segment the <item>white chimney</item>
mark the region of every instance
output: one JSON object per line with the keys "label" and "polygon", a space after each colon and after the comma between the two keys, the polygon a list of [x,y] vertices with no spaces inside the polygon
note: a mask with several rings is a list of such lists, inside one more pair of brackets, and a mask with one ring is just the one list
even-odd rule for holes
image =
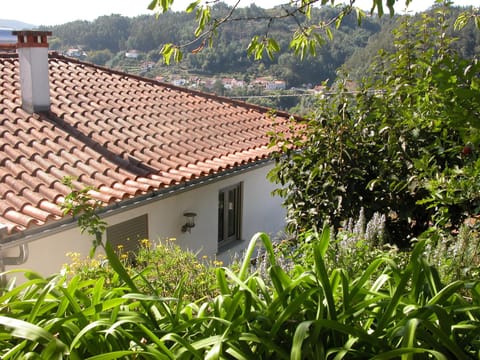
{"label": "white chimney", "polygon": [[20,65],[20,79],[22,99],[22,108],[26,111],[32,113],[46,111],[50,110],[50,89],[49,85],[48,48],[47,36],[53,34],[49,31],[32,31],[13,31],[12,34],[17,36],[17,49]]}

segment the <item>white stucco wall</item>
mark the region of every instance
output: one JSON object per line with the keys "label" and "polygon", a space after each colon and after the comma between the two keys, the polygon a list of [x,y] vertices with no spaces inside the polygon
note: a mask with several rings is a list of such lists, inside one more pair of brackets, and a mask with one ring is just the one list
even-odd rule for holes
{"label": "white stucco wall", "polygon": [[[273,197],[270,192],[276,187],[266,179],[266,175],[273,165],[267,164],[230,176],[205,182],[188,190],[169,196],[160,197],[131,206],[120,209],[116,209],[106,213],[103,219],[111,226],[144,214],[148,215],[149,236],[150,240],[155,241],[173,237],[177,239],[177,243],[184,248],[199,252],[199,256],[207,255],[212,258],[214,257],[227,263],[235,253],[241,253],[255,233],[260,231],[269,233],[273,237],[283,230],[284,225],[285,213],[279,197]],[[91,244],[90,238],[85,235],[81,235],[79,229],[75,227],[36,240],[29,243],[29,256],[26,263],[18,266],[7,266],[6,269],[19,268],[32,269],[45,276],[58,272],[69,259],[66,254],[70,252],[80,252],[84,257],[88,255]],[[242,240],[234,243],[226,249],[219,249],[217,240],[218,222],[218,194],[219,190],[243,181]],[[184,211],[192,211],[197,214],[195,221],[196,225],[190,232],[182,233],[181,228],[185,222]],[[17,248],[8,251],[8,256],[14,256],[19,253]]]}

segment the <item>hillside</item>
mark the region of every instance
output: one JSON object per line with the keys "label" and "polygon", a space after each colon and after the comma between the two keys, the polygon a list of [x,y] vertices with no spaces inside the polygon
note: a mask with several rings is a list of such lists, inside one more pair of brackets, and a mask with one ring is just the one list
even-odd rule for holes
{"label": "hillside", "polygon": [[35,25],[30,24],[23,22],[15,20],[4,19],[0,19],[0,28],[7,28],[17,30],[28,29],[32,29],[36,27]]}
{"label": "hillside", "polygon": [[[169,12],[160,16],[146,15],[130,18],[119,15],[103,16],[93,21],[77,21],[57,26],[44,28],[53,32],[50,44],[52,49],[93,63],[168,82],[256,102],[263,105],[284,109],[290,109],[298,105],[308,91],[322,88],[323,83],[333,84],[338,71],[343,65],[358,80],[365,72],[378,50],[391,48],[393,44],[392,32],[400,23],[401,17],[366,17],[359,27],[354,15],[345,17],[341,27],[334,31],[334,39],[325,43],[317,52],[316,57],[308,57],[302,61],[289,50],[289,36],[296,25],[294,19],[287,19],[269,24],[265,19],[279,11],[279,9],[264,9],[254,5],[238,10],[237,18],[253,19],[247,22],[243,21],[230,22],[223,26],[212,49],[197,42],[191,42],[195,26],[194,15],[181,12]],[[267,56],[258,62],[247,56],[246,49],[251,38],[256,35],[262,35],[268,32],[280,44],[280,51],[272,61]],[[182,63],[167,66],[163,63],[160,50],[164,43],[188,44]],[[462,56],[471,57],[479,53],[480,44],[479,33],[472,29],[461,32],[462,38],[458,50]],[[317,23],[334,16],[338,9],[323,7],[314,9],[311,21]],[[232,8],[220,2],[213,7],[212,18],[226,13]],[[460,11],[454,8],[452,18]]]}

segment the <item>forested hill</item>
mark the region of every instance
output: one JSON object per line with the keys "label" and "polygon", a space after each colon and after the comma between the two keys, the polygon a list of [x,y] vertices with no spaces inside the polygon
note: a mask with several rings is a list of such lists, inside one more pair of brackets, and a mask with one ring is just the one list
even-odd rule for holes
{"label": "forested hill", "polygon": [[[254,35],[264,35],[267,31],[268,22],[264,19],[280,11],[280,8],[265,9],[252,5],[238,10],[237,17],[259,19],[247,21],[235,21],[227,23],[221,30],[213,48],[205,47],[197,53],[198,43],[192,43],[185,52],[186,56],[181,63],[168,66],[164,65],[159,51],[164,43],[186,44],[192,41],[195,24],[194,15],[181,12],[169,12],[159,16],[147,15],[131,18],[118,15],[102,16],[93,21],[76,21],[57,26],[44,28],[52,31],[54,36],[50,40],[51,48],[91,62],[151,77],[161,78],[167,81],[174,79],[188,79],[194,76],[201,78],[234,78],[240,82],[247,84],[261,77],[283,81],[286,88],[311,88],[327,81],[331,82],[335,79],[337,71],[343,64],[347,64],[350,72],[354,74],[362,74],[375,53],[381,48],[390,48],[394,42],[391,32],[400,22],[400,17],[365,17],[359,27],[354,14],[343,19],[342,27],[334,31],[334,41],[327,41],[322,48],[318,49],[315,57],[308,57],[302,61],[289,50],[289,37],[296,26],[295,19],[289,18],[269,24],[268,33],[276,39],[282,49],[272,61],[266,57],[259,62],[247,57],[246,47]],[[469,57],[480,52],[479,32],[472,29],[458,34],[463,38],[460,44],[462,54]],[[338,9],[323,7],[313,11],[312,21],[317,23],[324,19],[330,19]],[[209,90],[222,94],[233,89],[223,83],[210,83]],[[220,2],[214,6],[213,17],[227,13],[231,8]],[[454,8],[452,19],[461,9]],[[284,109],[293,104],[281,104]]]}
{"label": "forested hill", "polygon": [[[259,62],[248,58],[245,50],[251,38],[255,35],[266,34],[268,22],[264,20],[252,20],[247,23],[238,21],[229,23],[220,31],[215,47],[211,49],[207,47],[195,54],[190,53],[176,70],[187,69],[192,72],[204,75],[233,74],[242,74],[247,77],[253,77],[261,75],[273,75],[286,81],[289,86],[300,86],[307,83],[318,84],[327,79],[333,79],[337,68],[358,48],[364,47],[372,35],[378,33],[384,23],[392,23],[386,16],[382,21],[372,18],[365,19],[361,27],[357,27],[357,21],[353,15],[344,20],[343,26],[337,31],[333,42],[327,42],[323,48],[319,50],[317,56],[302,62],[288,51],[289,34],[296,25],[294,18],[275,23],[268,31],[278,39],[281,51],[274,61],[265,59]],[[134,49],[142,54],[142,59],[157,62],[160,58],[159,51],[162,45],[171,42],[184,45],[192,40],[195,23],[192,15],[181,12],[170,12],[157,17],[147,15],[131,18],[115,15],[100,17],[93,22],[77,21],[49,28],[55,36],[49,41],[52,49],[66,51],[70,48],[81,48],[92,62],[118,67],[126,51]],[[267,17],[280,9],[265,9],[252,5],[239,11],[238,17],[255,18]],[[317,22],[332,17],[336,10],[327,8],[321,10],[315,9],[313,21]],[[230,8],[224,4],[217,4],[213,15],[227,12]],[[201,44],[195,43],[190,46],[191,51]],[[119,52],[124,53],[115,59]]]}

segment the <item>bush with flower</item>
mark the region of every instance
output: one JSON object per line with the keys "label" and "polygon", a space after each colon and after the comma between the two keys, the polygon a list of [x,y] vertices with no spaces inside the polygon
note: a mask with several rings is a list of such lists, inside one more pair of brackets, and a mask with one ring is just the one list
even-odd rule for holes
{"label": "bush with flower", "polygon": [[[167,238],[163,240],[155,241],[147,239],[140,240],[138,251],[132,254],[125,252],[123,245],[118,245],[115,250],[118,258],[135,283],[138,289],[145,293],[154,293],[159,296],[166,297],[171,297],[175,295],[181,295],[182,300],[189,301],[214,297],[217,293],[215,286],[215,270],[224,264],[220,261],[204,256],[200,258],[197,254],[183,249],[175,243],[176,238]],[[71,261],[63,266],[63,272],[69,276],[80,275],[82,279],[96,279],[103,277],[107,286],[118,286],[118,275],[110,265],[104,254],[97,254],[95,258],[87,257],[81,257],[79,253],[67,253]],[[178,292],[181,287],[181,294]]]}

